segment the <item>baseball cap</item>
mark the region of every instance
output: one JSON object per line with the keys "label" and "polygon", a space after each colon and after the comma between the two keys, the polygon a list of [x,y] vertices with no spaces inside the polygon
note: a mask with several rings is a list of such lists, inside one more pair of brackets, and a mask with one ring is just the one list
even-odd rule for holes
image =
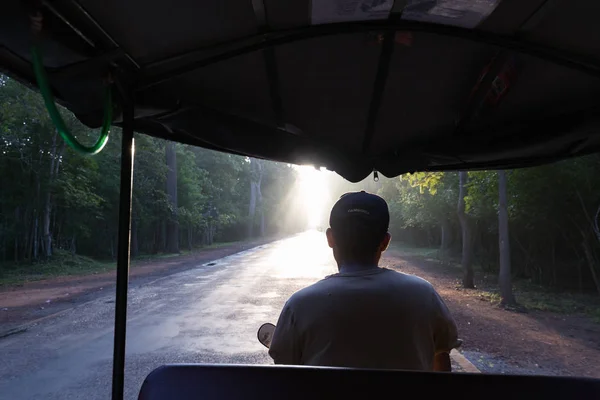
{"label": "baseball cap", "polygon": [[359,230],[363,233],[367,233],[376,235],[385,234],[388,230],[390,217],[387,203],[384,199],[376,195],[362,191],[347,193],[341,196],[332,209],[330,216],[330,226],[334,232],[342,234],[349,231],[355,231]]}

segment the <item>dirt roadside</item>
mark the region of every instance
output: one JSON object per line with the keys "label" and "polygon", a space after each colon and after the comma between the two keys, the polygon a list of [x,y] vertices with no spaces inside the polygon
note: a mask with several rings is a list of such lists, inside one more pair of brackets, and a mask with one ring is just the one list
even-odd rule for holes
{"label": "dirt roadside", "polygon": [[[110,272],[77,276],[68,276],[30,282],[23,285],[4,287],[0,288],[0,331],[9,331],[20,325],[49,316],[61,311],[91,300],[107,291],[114,292],[115,280],[115,270]],[[130,269],[130,286],[143,284],[164,276],[191,268],[276,240],[276,238],[267,239],[238,243],[221,247],[202,250],[187,255],[160,260],[151,260],[137,263]]]}
{"label": "dirt roadside", "polygon": [[479,298],[476,290],[467,290],[460,287],[461,269],[444,267],[438,263],[427,261],[417,257],[407,257],[400,252],[391,250],[383,260],[382,266],[419,276],[431,282],[443,298],[453,314],[459,329],[459,336],[464,341],[461,352],[483,372],[576,376],[600,378],[600,371],[597,367],[600,363],[600,325],[595,323],[588,316],[576,314],[569,315],[538,311],[517,312],[505,310]]}

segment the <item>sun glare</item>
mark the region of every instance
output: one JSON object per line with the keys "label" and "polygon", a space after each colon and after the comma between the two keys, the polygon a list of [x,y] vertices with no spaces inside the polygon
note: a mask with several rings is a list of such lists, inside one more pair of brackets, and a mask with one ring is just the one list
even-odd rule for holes
{"label": "sun glare", "polygon": [[300,193],[308,218],[308,228],[315,229],[320,225],[323,219],[324,208],[328,198],[328,191],[325,178],[326,171],[318,170],[311,166],[298,166],[299,176],[299,187]]}

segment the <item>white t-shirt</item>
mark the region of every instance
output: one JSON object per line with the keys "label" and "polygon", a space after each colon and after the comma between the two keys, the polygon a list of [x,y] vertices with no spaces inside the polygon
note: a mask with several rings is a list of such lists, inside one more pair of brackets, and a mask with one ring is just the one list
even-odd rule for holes
{"label": "white t-shirt", "polygon": [[457,345],[457,329],[448,309],[430,283],[418,277],[382,268],[373,268],[361,271],[334,274],[294,294],[286,303],[279,318],[269,352],[276,364],[328,366],[432,371],[434,354],[449,351]]}

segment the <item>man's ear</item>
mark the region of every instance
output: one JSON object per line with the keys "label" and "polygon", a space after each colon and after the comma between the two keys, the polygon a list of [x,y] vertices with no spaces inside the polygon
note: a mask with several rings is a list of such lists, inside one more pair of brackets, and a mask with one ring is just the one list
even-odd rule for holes
{"label": "man's ear", "polygon": [[335,245],[335,240],[332,229],[330,228],[329,227],[326,231],[327,242],[328,242],[329,247],[333,249]]}
{"label": "man's ear", "polygon": [[391,241],[391,235],[388,231],[388,233],[386,233],[380,245],[380,251],[383,252],[387,250]]}

